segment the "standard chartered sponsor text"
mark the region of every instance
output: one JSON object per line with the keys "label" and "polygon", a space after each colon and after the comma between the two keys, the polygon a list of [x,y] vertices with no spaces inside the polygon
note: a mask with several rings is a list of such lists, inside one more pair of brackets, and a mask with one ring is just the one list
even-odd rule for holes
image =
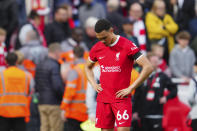
{"label": "standard chartered sponsor text", "polygon": [[102,70],[102,72],[121,72],[121,70],[120,66],[106,66],[108,67],[101,66]]}

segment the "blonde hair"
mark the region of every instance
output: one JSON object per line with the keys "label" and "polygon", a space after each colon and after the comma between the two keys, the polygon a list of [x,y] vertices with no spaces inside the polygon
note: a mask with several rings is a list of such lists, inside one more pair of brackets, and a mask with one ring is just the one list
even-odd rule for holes
{"label": "blonde hair", "polygon": [[154,0],[154,3],[153,3],[151,11],[154,12],[156,12],[156,10],[159,4],[160,6],[161,2],[164,3],[165,6],[165,2],[162,0]]}
{"label": "blonde hair", "polygon": [[24,60],[25,59],[24,54],[19,51],[15,51],[15,53],[17,56],[17,62],[20,66],[23,62]]}
{"label": "blonde hair", "polygon": [[6,36],[7,33],[5,29],[1,28],[0,29],[0,35],[2,35]]}

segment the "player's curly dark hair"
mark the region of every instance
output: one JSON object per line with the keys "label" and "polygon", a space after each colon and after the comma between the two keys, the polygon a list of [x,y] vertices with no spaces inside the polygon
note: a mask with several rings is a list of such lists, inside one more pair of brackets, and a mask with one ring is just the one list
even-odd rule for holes
{"label": "player's curly dark hair", "polygon": [[95,26],[95,32],[98,33],[102,32],[103,30],[107,30],[106,31],[110,29],[112,27],[110,22],[108,20],[104,19],[99,19],[101,20],[98,20]]}

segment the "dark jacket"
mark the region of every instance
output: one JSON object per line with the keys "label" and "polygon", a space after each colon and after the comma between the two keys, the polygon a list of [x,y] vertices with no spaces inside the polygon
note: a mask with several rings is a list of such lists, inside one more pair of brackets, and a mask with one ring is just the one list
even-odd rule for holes
{"label": "dark jacket", "polygon": [[99,40],[95,37],[90,37],[86,34],[88,33],[84,33],[83,39],[89,50],[94,46],[94,43],[95,45],[98,41]]}
{"label": "dark jacket", "polygon": [[45,28],[44,32],[47,43],[49,45],[54,42],[59,42],[59,43],[66,39],[66,38],[70,37],[70,30],[71,30],[68,23],[59,23],[55,21],[52,23],[48,24]]}
{"label": "dark jacket", "polygon": [[179,30],[188,30],[189,21],[195,17],[195,0],[184,0],[184,2],[182,8],[179,8],[178,11],[177,18],[176,16],[175,20],[179,26]]}
{"label": "dark jacket", "polygon": [[17,4],[15,0],[0,0],[0,27],[4,28],[7,32],[8,35],[12,35],[11,34],[16,28],[18,24],[18,16],[17,12],[18,12]]}
{"label": "dark jacket", "polygon": [[119,12],[114,11],[112,12],[107,13],[107,18],[105,19],[107,19],[111,22],[115,32],[116,33],[118,34],[121,33],[122,30],[123,18],[124,20],[123,16],[118,13]]}
{"label": "dark jacket", "polygon": [[60,67],[59,63],[55,60],[51,58],[47,57],[42,63],[37,66],[36,71],[35,77],[36,87],[36,92],[38,92],[39,96],[39,104],[43,104],[58,105],[60,104],[63,96],[64,90],[64,84],[60,74]]}
{"label": "dark jacket", "polygon": [[[136,92],[134,96],[134,101],[133,112],[138,112],[141,117],[143,117],[146,115],[162,115],[163,113],[163,104],[160,104],[159,101],[161,97],[163,97],[165,88],[169,90],[170,92],[167,96],[167,100],[173,98],[177,95],[177,86],[171,82],[171,79],[166,76],[163,72],[159,72],[158,75],[154,75],[157,73],[155,73],[151,74],[149,78],[145,81],[144,85],[138,88],[137,88]],[[153,100],[147,100],[147,95],[149,91],[150,91],[153,90],[155,95],[153,98]],[[151,89],[151,84],[153,84],[152,88]],[[153,78],[156,81],[154,82]],[[157,76],[156,78],[154,77]]]}

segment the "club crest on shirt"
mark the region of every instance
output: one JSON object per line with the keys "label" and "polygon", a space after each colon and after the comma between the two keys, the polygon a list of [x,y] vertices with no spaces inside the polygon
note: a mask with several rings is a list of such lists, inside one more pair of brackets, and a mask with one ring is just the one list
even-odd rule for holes
{"label": "club crest on shirt", "polygon": [[119,61],[120,57],[120,52],[116,53],[116,61]]}

